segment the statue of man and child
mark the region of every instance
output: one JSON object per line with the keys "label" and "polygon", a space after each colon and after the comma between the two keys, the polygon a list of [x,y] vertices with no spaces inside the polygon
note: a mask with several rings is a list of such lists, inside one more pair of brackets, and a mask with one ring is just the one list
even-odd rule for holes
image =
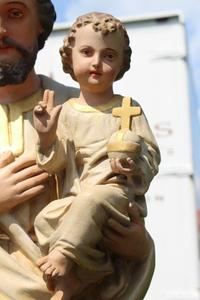
{"label": "statue of man and child", "polygon": [[121,21],[109,14],[94,12],[79,16],[69,31],[60,50],[64,72],[69,73],[74,80],[78,82],[80,90],[63,86],[47,77],[35,74],[34,65],[38,50],[43,47],[55,20],[55,12],[51,1],[19,0],[15,1],[1,0],[0,5],[1,28],[0,35],[0,120],[1,124],[0,135],[1,148],[0,167],[0,182],[2,180],[2,196],[0,213],[0,279],[0,295],[3,300],[43,299],[60,300],[78,299],[82,300],[143,299],[151,281],[154,268],[154,247],[152,239],[145,229],[144,220],[147,214],[145,195],[151,181],[157,173],[160,160],[160,152],[147,120],[139,103],[128,96],[116,95],[113,90],[113,83],[121,78],[130,67],[131,51],[127,32]]}

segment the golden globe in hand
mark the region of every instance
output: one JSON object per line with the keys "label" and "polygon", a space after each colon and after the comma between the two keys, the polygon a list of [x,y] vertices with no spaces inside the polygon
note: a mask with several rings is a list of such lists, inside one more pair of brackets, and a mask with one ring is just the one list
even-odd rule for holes
{"label": "golden globe in hand", "polygon": [[132,131],[127,129],[125,130],[120,130],[112,134],[112,135],[107,146],[107,150],[108,156],[110,159],[115,158],[123,159],[130,158],[134,160],[135,161],[139,158],[141,151],[141,143],[140,145],[141,140],[140,136],[139,136]]}

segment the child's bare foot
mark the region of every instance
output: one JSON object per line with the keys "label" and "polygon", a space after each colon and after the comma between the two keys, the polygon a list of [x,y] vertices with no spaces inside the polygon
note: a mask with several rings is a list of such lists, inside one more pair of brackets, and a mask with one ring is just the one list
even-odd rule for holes
{"label": "child's bare foot", "polygon": [[54,291],[54,295],[52,296],[51,300],[70,300],[74,296],[79,294],[84,288],[81,283],[77,278],[74,273],[73,267],[74,265],[73,261],[64,255],[58,250],[54,248],[54,250],[44,257],[40,258],[37,262],[37,264],[42,272],[43,272],[45,277],[46,277],[47,287],[49,290]]}
{"label": "child's bare foot", "polygon": [[46,256],[45,256],[41,258],[37,261],[37,264],[43,273],[48,276],[57,277],[63,276],[70,271],[71,268],[73,264],[74,263],[59,251],[60,250],[55,249]]}
{"label": "child's bare foot", "polygon": [[73,262],[64,255],[59,251],[59,250],[55,249],[53,251],[48,254],[48,255],[41,258],[37,261],[37,264],[40,269],[43,273],[46,281],[47,281],[47,286],[49,290],[54,290],[55,286],[54,282],[55,280],[68,274],[73,264]]}

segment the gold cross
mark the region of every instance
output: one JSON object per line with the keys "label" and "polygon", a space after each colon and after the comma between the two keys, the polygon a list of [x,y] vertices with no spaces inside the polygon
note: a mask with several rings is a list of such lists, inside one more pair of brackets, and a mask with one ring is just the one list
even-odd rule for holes
{"label": "gold cross", "polygon": [[121,130],[126,129],[130,130],[131,128],[131,120],[133,116],[136,116],[141,114],[141,108],[139,107],[134,107],[130,104],[132,104],[131,98],[124,98],[122,102],[122,106],[120,107],[114,108],[112,111],[112,115],[115,117],[121,117]]}

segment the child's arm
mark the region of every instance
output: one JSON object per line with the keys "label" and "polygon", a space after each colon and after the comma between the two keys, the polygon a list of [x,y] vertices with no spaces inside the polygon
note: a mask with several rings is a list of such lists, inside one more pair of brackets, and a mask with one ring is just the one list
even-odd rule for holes
{"label": "child's arm", "polygon": [[129,181],[134,187],[135,193],[139,195],[145,194],[149,187],[151,181],[158,171],[158,166],[160,162],[160,152],[157,144],[143,111],[142,114],[133,118],[132,123],[132,129],[140,138],[141,152],[139,156],[136,161],[132,160],[131,158],[123,159],[111,159],[111,166],[112,170],[116,173],[125,175],[128,177]]}
{"label": "child's arm", "polygon": [[[149,187],[150,183],[154,177],[158,172],[158,168],[161,159],[160,155],[160,151],[152,131],[146,118],[145,114],[142,112],[140,116],[134,118],[132,122],[132,126],[136,129],[136,134],[140,136],[141,140],[141,153],[138,160],[136,162],[139,172],[132,176],[133,180],[135,179],[134,185],[136,186],[138,195],[145,194]],[[139,174],[140,178],[137,176]]]}
{"label": "child's arm", "polygon": [[60,123],[62,123],[60,120],[58,125],[58,119],[61,111],[62,105],[58,105],[54,107],[54,91],[49,90],[45,90],[44,94],[43,99],[34,109],[33,114],[34,125],[36,130],[38,134],[38,142],[36,146],[36,160],[38,165],[49,173],[54,174],[64,167],[66,162],[66,141],[67,137],[63,138],[57,135],[57,128],[61,126]]}

